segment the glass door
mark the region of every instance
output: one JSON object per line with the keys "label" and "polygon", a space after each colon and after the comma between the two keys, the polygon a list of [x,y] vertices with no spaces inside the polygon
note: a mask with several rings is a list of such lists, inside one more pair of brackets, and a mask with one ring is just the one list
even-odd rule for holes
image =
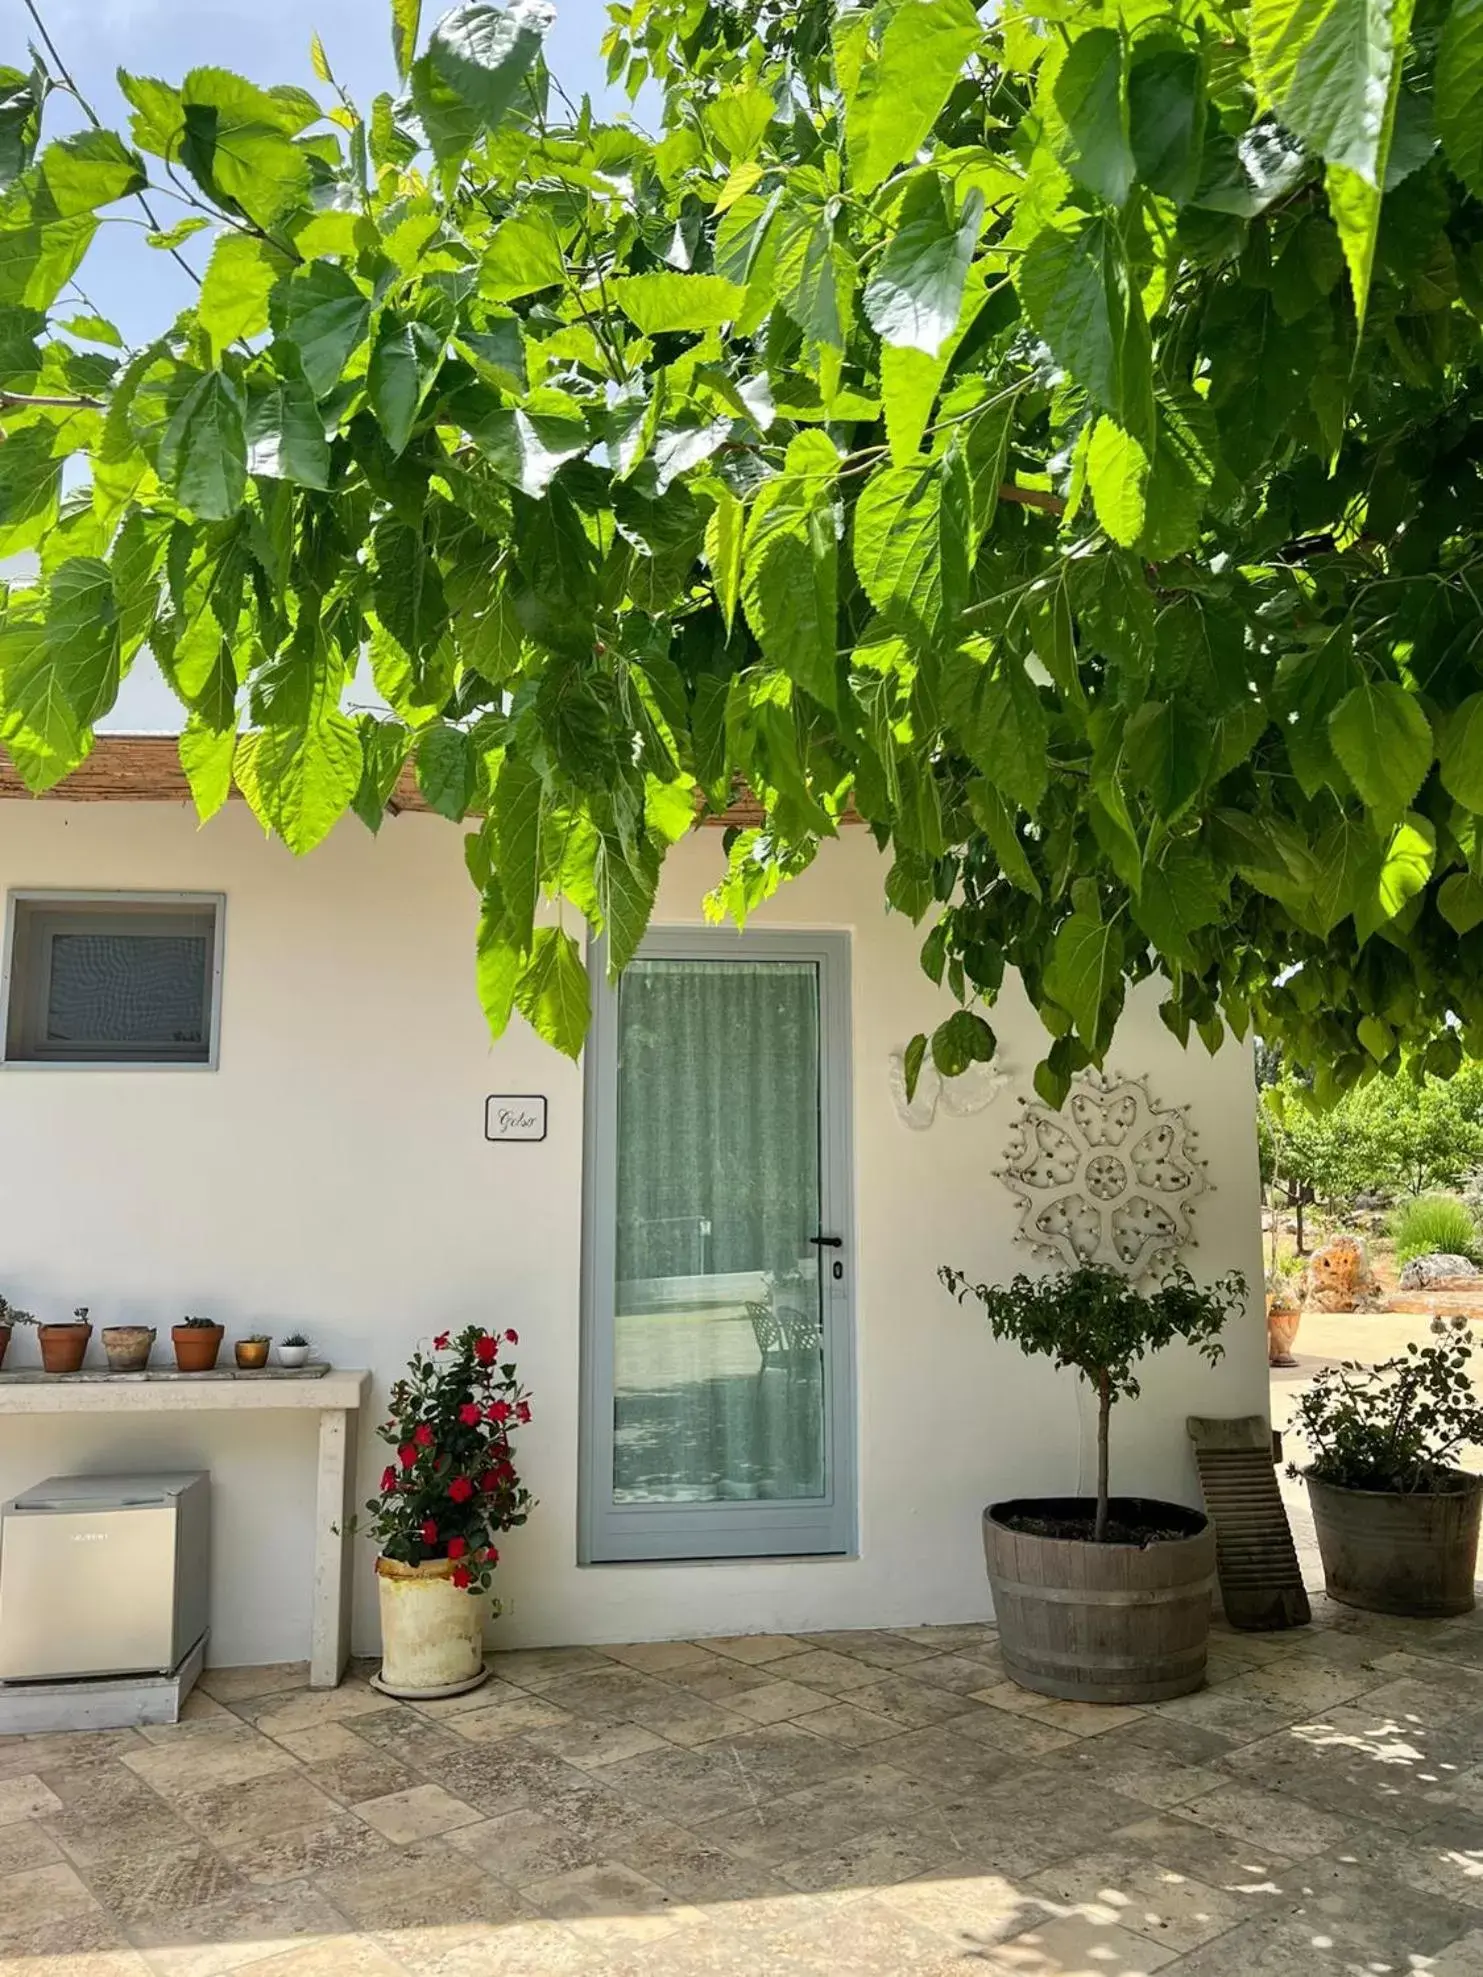
{"label": "glass door", "polygon": [[651,934],[616,988],[598,990],[588,1068],[583,1556],[587,1562],[841,1552],[853,1545],[850,1284],[852,1254],[848,1224],[848,950],[846,936],[689,930]]}

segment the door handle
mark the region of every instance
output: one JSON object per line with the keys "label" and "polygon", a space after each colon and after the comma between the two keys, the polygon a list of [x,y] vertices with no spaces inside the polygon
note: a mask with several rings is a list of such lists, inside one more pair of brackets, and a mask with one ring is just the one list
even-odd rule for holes
{"label": "door handle", "polygon": [[808,1238],[809,1243],[814,1246],[834,1248],[841,1248],[843,1245],[841,1237],[837,1235],[817,1234]]}

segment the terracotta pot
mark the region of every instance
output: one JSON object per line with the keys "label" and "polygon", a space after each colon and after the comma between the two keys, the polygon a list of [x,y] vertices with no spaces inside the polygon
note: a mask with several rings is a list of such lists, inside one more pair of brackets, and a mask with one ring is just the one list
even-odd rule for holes
{"label": "terracotta pot", "polygon": [[218,1324],[207,1327],[174,1326],[171,1333],[178,1370],[182,1372],[206,1372],[215,1368],[225,1329]]}
{"label": "terracotta pot", "polygon": [[1292,1347],[1301,1323],[1302,1311],[1291,1291],[1285,1288],[1267,1295],[1267,1323],[1269,1366],[1291,1368],[1297,1363],[1292,1354]]}
{"label": "terracotta pot", "polygon": [[239,1369],[254,1370],[263,1368],[267,1362],[270,1341],[240,1340],[234,1344],[235,1361]]}
{"label": "terracotta pot", "polygon": [[103,1328],[102,1337],[110,1368],[113,1372],[122,1373],[142,1371],[147,1366],[156,1336],[156,1328],[144,1326],[114,1326]]}
{"label": "terracotta pot", "polygon": [[92,1325],[84,1323],[57,1323],[37,1327],[44,1370],[54,1374],[74,1373],[81,1368],[92,1333]]}
{"label": "terracotta pot", "polygon": [[483,1624],[487,1602],[483,1596],[452,1585],[453,1562],[443,1559],[410,1566],[381,1556],[376,1563],[382,1636],[383,1664],[374,1684],[385,1693],[418,1700],[462,1693],[480,1685],[488,1677],[483,1658]]}

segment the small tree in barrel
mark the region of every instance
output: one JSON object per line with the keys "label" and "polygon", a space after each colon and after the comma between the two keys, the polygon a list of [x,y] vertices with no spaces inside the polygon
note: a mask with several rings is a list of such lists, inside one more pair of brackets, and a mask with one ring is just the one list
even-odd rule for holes
{"label": "small tree in barrel", "polygon": [[1023,1351],[1051,1357],[1058,1368],[1074,1367],[1096,1391],[1098,1403],[1097,1484],[1094,1542],[1106,1539],[1109,1515],[1109,1426],[1113,1401],[1139,1394],[1138,1363],[1180,1337],[1213,1362],[1224,1352],[1219,1333],[1245,1300],[1246,1282],[1237,1271],[1202,1289],[1183,1269],[1173,1272],[1158,1289],[1146,1294],[1116,1269],[1088,1266],[1037,1280],[1020,1273],[1006,1287],[971,1283],[964,1273],[944,1265],[938,1276],[960,1300],[971,1295],[983,1303],[994,1337],[1014,1341]]}

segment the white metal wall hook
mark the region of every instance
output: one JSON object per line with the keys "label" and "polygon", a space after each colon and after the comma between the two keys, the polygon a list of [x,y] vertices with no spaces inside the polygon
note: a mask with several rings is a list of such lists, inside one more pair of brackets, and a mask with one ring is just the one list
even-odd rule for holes
{"label": "white metal wall hook", "polygon": [[1110,1077],[1092,1071],[1079,1079],[1062,1112],[1022,1099],[999,1176],[1021,1204],[1016,1239],[1037,1254],[1072,1267],[1096,1263],[1121,1268],[1134,1278],[1146,1277],[1195,1244],[1191,1216],[1194,1200],[1210,1188],[1206,1161],[1199,1156],[1188,1105],[1165,1106],[1151,1097],[1146,1078]]}
{"label": "white metal wall hook", "polygon": [[922,1063],[914,1096],[907,1098],[904,1049],[891,1052],[888,1062],[888,1082],[895,1110],[902,1121],[912,1131],[925,1131],[931,1126],[939,1108],[950,1117],[965,1117],[984,1110],[1011,1080],[1005,1071],[992,1064],[973,1063],[961,1075],[944,1080],[929,1056]]}

